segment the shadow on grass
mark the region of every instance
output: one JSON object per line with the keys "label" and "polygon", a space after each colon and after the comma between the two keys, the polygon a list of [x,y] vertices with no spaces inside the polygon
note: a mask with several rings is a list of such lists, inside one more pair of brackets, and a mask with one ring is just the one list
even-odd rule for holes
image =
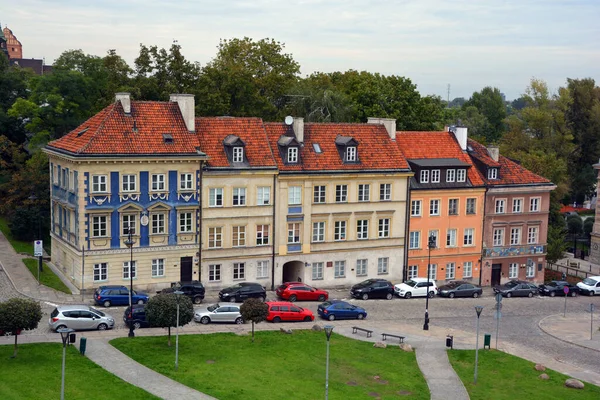
{"label": "shadow on grass", "polygon": [[[72,292],[52,270],[46,263],[43,263],[43,271],[39,273],[40,281],[41,284],[54,289],[68,294],[72,294]],[[22,260],[23,262],[36,280],[38,276],[38,260],[33,258],[23,258]]]}

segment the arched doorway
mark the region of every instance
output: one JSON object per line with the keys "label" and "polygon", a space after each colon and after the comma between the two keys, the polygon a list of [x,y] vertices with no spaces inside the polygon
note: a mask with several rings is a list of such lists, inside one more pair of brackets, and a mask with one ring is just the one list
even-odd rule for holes
{"label": "arched doorway", "polygon": [[289,261],[284,264],[282,270],[282,283],[287,282],[304,281],[304,262],[298,261]]}

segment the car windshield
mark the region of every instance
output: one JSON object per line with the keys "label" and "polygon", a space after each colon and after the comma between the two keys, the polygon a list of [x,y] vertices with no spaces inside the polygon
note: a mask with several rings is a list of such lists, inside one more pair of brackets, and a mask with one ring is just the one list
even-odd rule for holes
{"label": "car windshield", "polygon": [[242,287],[242,285],[238,284],[235,285],[230,287],[229,287],[225,289],[224,288],[224,292],[226,292],[236,290]]}
{"label": "car windshield", "polygon": [[207,307],[207,310],[212,312],[213,311],[219,308],[219,304],[217,303],[218,304],[210,305],[211,306]]}
{"label": "car windshield", "polygon": [[453,289],[457,287],[460,283],[458,282],[450,282],[443,286],[447,287],[445,288]]}
{"label": "car windshield", "polygon": [[558,286],[557,282],[556,281],[552,281],[552,282],[546,284],[546,286],[554,287]]}
{"label": "car windshield", "polygon": [[356,287],[360,288],[369,286],[374,282],[371,280],[366,280],[364,281],[357,284],[356,283]]}
{"label": "car windshield", "polygon": [[279,289],[284,290],[286,289],[288,285],[287,284],[283,284],[278,287]]}
{"label": "car windshield", "polygon": [[598,282],[594,279],[590,278],[587,278],[583,280],[582,283],[589,286],[595,286],[597,283]]}
{"label": "car windshield", "polygon": [[408,281],[404,283],[409,286],[414,287],[417,285],[417,282],[413,280],[408,280]]}
{"label": "car windshield", "polygon": [[105,313],[101,311],[94,308],[90,307],[90,311],[91,311],[103,317],[105,316]]}
{"label": "car windshield", "polygon": [[519,283],[515,281],[511,281],[507,282],[504,286],[508,288],[511,288],[517,286]]}

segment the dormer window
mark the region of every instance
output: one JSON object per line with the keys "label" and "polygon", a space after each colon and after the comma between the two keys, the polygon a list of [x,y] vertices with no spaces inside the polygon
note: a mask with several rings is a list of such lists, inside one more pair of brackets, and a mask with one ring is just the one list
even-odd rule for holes
{"label": "dormer window", "polygon": [[244,158],[244,151],[243,147],[239,146],[241,147],[234,147],[233,150],[233,162],[235,163],[239,163],[243,162]]}
{"label": "dormer window", "polygon": [[352,146],[350,146],[346,148],[346,161],[351,162],[355,162],[356,160],[356,147]]}
{"label": "dormer window", "polygon": [[239,164],[244,163],[247,161],[244,154],[244,149],[245,143],[242,139],[235,135],[228,135],[223,141],[224,149],[230,164]]}
{"label": "dormer window", "polygon": [[458,169],[456,175],[456,181],[459,182],[465,182],[466,180],[466,170],[464,169]]}
{"label": "dormer window", "polygon": [[420,183],[429,183],[429,170],[421,170],[420,175]]}
{"label": "dormer window", "polygon": [[432,170],[431,173],[431,182],[434,183],[439,183],[440,181],[440,170]]}
{"label": "dormer window", "polygon": [[289,147],[287,150],[287,162],[290,163],[297,163],[298,161],[298,148],[296,147]]}
{"label": "dormer window", "polygon": [[335,140],[336,146],[343,163],[360,163],[357,147],[359,143],[353,138],[348,136],[344,136],[338,135]]}
{"label": "dormer window", "polygon": [[297,164],[301,162],[300,158],[301,156],[299,151],[301,145],[293,136],[282,135],[278,140],[278,147],[281,158],[285,164]]}
{"label": "dormer window", "polygon": [[497,179],[498,179],[498,169],[496,168],[488,168],[488,179],[492,180]]}

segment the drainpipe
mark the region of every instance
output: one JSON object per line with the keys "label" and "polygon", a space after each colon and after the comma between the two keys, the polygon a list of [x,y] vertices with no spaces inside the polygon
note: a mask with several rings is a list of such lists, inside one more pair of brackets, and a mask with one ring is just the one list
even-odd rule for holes
{"label": "drainpipe", "polygon": [[486,187],[484,194],[483,209],[482,225],[481,242],[481,253],[479,271],[479,285],[481,288],[482,282],[482,276],[484,264],[484,256],[485,252],[484,243],[485,229],[486,207],[487,193],[489,189]]}
{"label": "drainpipe", "polygon": [[272,248],[271,263],[272,267],[271,274],[272,278],[271,287],[272,292],[275,288],[274,287],[275,262],[276,228],[276,184],[277,176],[275,173],[273,176],[273,206],[272,219],[273,223],[272,236],[273,237],[272,244]]}
{"label": "drainpipe", "polygon": [[199,165],[199,171],[198,194],[199,217],[198,226],[198,275],[199,273],[198,280],[202,283],[202,238],[203,232],[202,228],[203,224],[203,218],[202,205],[203,207],[202,199],[203,193],[202,189],[203,185],[203,162],[201,158]]}
{"label": "drainpipe", "polygon": [[408,250],[406,244],[406,240],[409,236],[410,212],[411,202],[410,189],[410,185],[411,177],[409,176],[407,180],[406,200],[405,215],[405,226],[404,249],[404,258],[403,275],[402,280],[404,283],[407,279]]}

